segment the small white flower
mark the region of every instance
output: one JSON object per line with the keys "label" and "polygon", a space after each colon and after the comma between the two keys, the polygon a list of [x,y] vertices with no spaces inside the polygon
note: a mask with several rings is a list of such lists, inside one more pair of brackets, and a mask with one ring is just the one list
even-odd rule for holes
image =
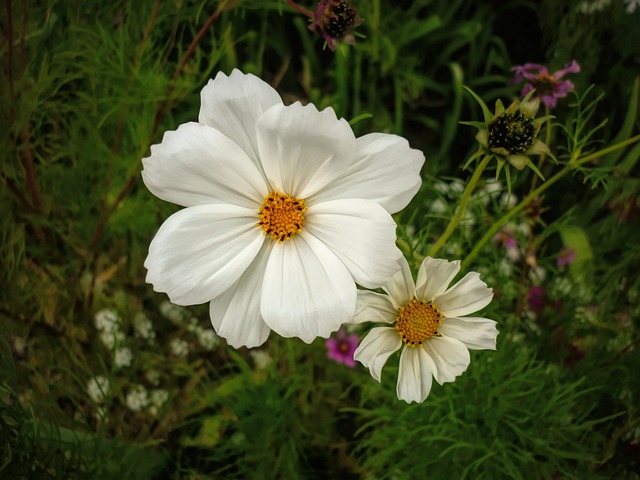
{"label": "small white flower", "polygon": [[96,403],[100,403],[108,393],[110,385],[108,378],[101,376],[97,376],[92,378],[91,378],[87,385],[87,392],[92,401]]}
{"label": "small white flower", "polygon": [[190,317],[189,312],[184,308],[178,305],[172,303],[168,301],[163,301],[159,306],[159,310],[162,316],[166,318],[176,325],[181,325],[184,321]]}
{"label": "small white flower", "polygon": [[518,197],[515,194],[506,192],[501,196],[499,203],[502,208],[506,210],[508,210],[512,208],[517,205],[518,201]]}
{"label": "small white flower", "polygon": [[139,412],[143,410],[149,403],[149,396],[147,391],[142,385],[137,385],[127,394],[125,399],[127,407],[131,410],[135,412]]}
{"label": "small white flower", "polygon": [[151,321],[143,312],[138,312],[134,317],[133,322],[134,328],[136,335],[146,340],[151,341],[155,340],[155,332]]}
{"label": "small white flower", "polygon": [[165,404],[169,397],[169,391],[162,389],[152,390],[150,398],[151,405],[149,409],[150,413],[154,415],[158,414],[160,408]]}
{"label": "small white flower", "polygon": [[143,160],[142,180],[158,198],[186,207],[167,219],[151,243],[145,265],[148,271],[146,280],[159,292],[166,292],[172,302],[183,306],[210,302],[210,317],[216,332],[234,346],[257,347],[265,342],[271,330],[285,337],[298,337],[308,343],[318,336],[326,338],[354,314],[357,294],[356,284],[376,289],[397,270],[396,224],[390,215],[405,207],[421,186],[420,170],[425,160],[422,153],[409,147],[407,140],[394,135],[374,133],[356,139],[346,119],[338,119],[331,107],[319,112],[314,105],[295,103],[286,107],[277,92],[259,78],[234,70],[229,77],[221,72],[202,90],[199,121],[183,124],[175,131],[166,133],[160,144],[151,146],[151,155]]}
{"label": "small white flower", "polygon": [[450,190],[451,196],[460,196],[464,190],[465,189],[465,185],[462,181],[455,179],[457,180],[452,180],[450,184]]}
{"label": "small white flower", "polygon": [[126,347],[124,347],[115,349],[114,358],[114,363],[117,368],[121,368],[130,366],[132,361],[133,357],[132,351]]}
{"label": "small white flower", "polygon": [[640,8],[640,0],[625,0],[626,5],[625,9],[626,13],[631,14],[635,13],[636,9]]}
{"label": "small white flower", "polygon": [[380,382],[382,368],[391,354],[401,349],[397,387],[398,398],[409,403],[425,401],[430,391],[433,377],[440,384],[453,381],[467,369],[470,361],[469,349],[495,349],[497,333],[496,322],[487,318],[466,316],[483,308],[491,302],[493,294],[476,272],[468,273],[462,280],[447,288],[460,269],[460,263],[427,257],[420,266],[416,284],[412,278],[408,263],[403,257],[400,261],[402,268],[384,288],[386,295],[363,290],[358,292],[358,307],[353,323],[382,322],[391,326],[373,328],[364,338],[354,354],[354,359],[368,367],[372,376]]}
{"label": "small white flower", "polygon": [[437,214],[444,214],[448,211],[448,207],[444,200],[440,198],[436,198],[429,204],[428,208],[430,212]]}
{"label": "small white flower", "polygon": [[121,345],[125,339],[124,333],[119,330],[117,326],[110,331],[104,331],[100,332],[100,338],[104,345],[111,351],[113,351],[117,345]]}
{"label": "small white flower", "polygon": [[102,332],[109,333],[115,330],[119,330],[119,324],[120,320],[118,314],[112,310],[104,309],[96,312],[94,319],[97,330]]}
{"label": "small white flower", "polygon": [[252,359],[257,370],[264,370],[272,361],[272,359],[268,352],[261,350],[253,350],[249,352]]}
{"label": "small white flower", "polygon": [[179,357],[183,357],[189,354],[189,347],[188,343],[184,340],[180,338],[173,338],[170,343],[170,349],[172,354]]}
{"label": "small white flower", "polygon": [[201,328],[197,330],[198,343],[206,350],[210,351],[220,344],[220,338],[213,330],[209,329],[203,329]]}

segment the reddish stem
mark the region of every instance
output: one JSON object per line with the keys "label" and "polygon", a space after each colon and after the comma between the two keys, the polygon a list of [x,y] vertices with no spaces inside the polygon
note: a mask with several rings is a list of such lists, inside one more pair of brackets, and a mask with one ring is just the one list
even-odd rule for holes
{"label": "reddish stem", "polygon": [[305,15],[312,19],[316,18],[315,17],[315,14],[311,11],[302,7],[297,4],[292,0],[287,0],[287,3],[294,9],[298,12]]}

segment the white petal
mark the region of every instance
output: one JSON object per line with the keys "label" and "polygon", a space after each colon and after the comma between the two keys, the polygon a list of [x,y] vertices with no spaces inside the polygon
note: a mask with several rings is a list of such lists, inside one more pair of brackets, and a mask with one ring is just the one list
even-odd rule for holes
{"label": "white petal", "polygon": [[460,341],[469,349],[479,350],[486,349],[496,350],[496,338],[499,332],[496,327],[496,322],[487,318],[477,317],[463,317],[461,318],[446,318],[438,329],[445,336],[454,338]]}
{"label": "white petal", "polygon": [[379,323],[392,323],[398,315],[398,309],[394,307],[389,297],[386,295],[364,290],[358,290],[357,302],[355,315],[350,322],[356,324],[368,322]]}
{"label": "white petal", "polygon": [[317,202],[345,198],[360,198],[372,200],[378,203],[391,213],[398,212],[406,206],[420,188],[421,183],[420,170],[425,160],[424,155],[420,151],[410,148],[408,142],[403,138],[395,135],[379,133],[372,133],[357,139],[355,157],[353,162],[345,173],[308,200]]}
{"label": "white petal", "polygon": [[261,299],[261,312],[266,323],[272,330],[285,337],[298,337],[310,344],[317,336],[326,338],[343,324],[348,322],[355,312],[356,298],[357,293],[354,281],[343,263],[323,244],[312,236],[297,235],[283,244],[275,243],[267,264]]}
{"label": "white petal", "polygon": [[192,122],[180,126],[178,130],[165,133],[161,143],[151,146],[151,156],[143,159],[142,176],[145,184],[153,194],[162,199],[179,205],[188,206],[212,203],[230,203],[241,206],[258,208],[269,192],[265,181],[259,171],[243,150],[227,137],[213,128]]}
{"label": "white petal", "polygon": [[213,127],[226,135],[242,148],[258,167],[262,171],[257,145],[256,128],[257,121],[264,112],[274,105],[283,103],[280,97],[271,86],[252,74],[244,74],[235,68],[229,77],[221,72],[205,86],[201,93],[201,107],[199,117],[199,122]]}
{"label": "white petal", "polygon": [[419,268],[416,285],[416,297],[429,301],[436,296],[442,294],[447,288],[460,269],[460,261],[458,260],[451,262],[441,259],[435,259],[430,257],[426,257]]}
{"label": "white petal", "polygon": [[354,353],[354,359],[362,363],[365,367],[369,368],[372,377],[378,381],[381,381],[381,372],[382,368],[391,354],[399,349],[402,345],[402,341],[399,335],[393,328],[385,327],[375,327],[369,332],[362,341]]}
{"label": "white petal", "polygon": [[184,209],[170,216],[161,227],[149,246],[149,254],[144,264],[148,270],[146,281],[154,285],[154,290],[167,293],[172,303],[183,305],[199,304],[209,301],[233,285],[252,262],[265,239],[262,230],[255,226],[257,215],[255,211],[232,205],[201,205]]}
{"label": "white petal", "polygon": [[210,304],[210,315],[212,323],[218,335],[226,339],[229,344],[235,348],[243,346],[250,348],[258,346],[264,343],[268,337],[271,330],[264,321],[260,312],[260,299],[264,275],[270,251],[273,245],[271,242],[265,242],[254,260],[237,282],[223,293],[212,300]]}
{"label": "white petal", "polygon": [[470,357],[469,352],[465,345],[456,339],[443,336],[438,337],[432,337],[425,342],[424,347],[425,352],[430,356],[433,361],[435,367],[434,376],[437,382],[441,384],[454,381],[456,377],[462,374],[467,368],[470,362]]}
{"label": "white petal", "polygon": [[411,348],[405,347],[402,352],[400,357],[398,381],[396,390],[398,398],[408,403],[417,402],[419,403],[424,401],[430,393],[435,367],[432,360],[422,348]]}
{"label": "white petal", "polygon": [[377,288],[388,282],[392,275],[400,269],[398,261],[402,254],[396,245],[396,224],[388,212],[375,202],[359,199],[345,199],[325,202],[309,207],[305,215],[305,224],[306,234],[312,235],[328,246],[331,250],[346,266],[357,283],[367,288]]}
{"label": "white petal", "polygon": [[393,275],[388,283],[383,288],[385,292],[387,292],[394,306],[398,309],[402,307],[414,297],[415,293],[415,286],[411,271],[407,261],[403,256],[397,261],[400,264],[401,270]]}
{"label": "white petal", "polygon": [[297,102],[290,106],[276,105],[263,114],[257,124],[257,133],[260,156],[268,179],[274,187],[283,193],[305,199],[315,193],[335,179],[344,174],[353,159],[356,143],[354,135],[348,123],[343,119],[338,120],[333,109],[328,108],[320,112],[311,104],[304,106]]}
{"label": "white petal", "polygon": [[475,312],[487,306],[491,301],[493,296],[493,292],[480,278],[480,274],[476,272],[470,272],[462,279],[451,287],[441,295],[434,297],[432,301],[438,307],[445,317],[458,317],[467,315]]}

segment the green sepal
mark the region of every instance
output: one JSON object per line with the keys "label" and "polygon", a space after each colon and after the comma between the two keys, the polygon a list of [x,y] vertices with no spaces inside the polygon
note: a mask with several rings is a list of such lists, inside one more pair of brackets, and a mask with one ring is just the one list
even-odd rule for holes
{"label": "green sepal", "polygon": [[472,95],[472,96],[481,107],[483,114],[486,125],[490,122],[493,117],[493,115],[483,100],[472,90],[468,86],[463,86],[464,89]]}

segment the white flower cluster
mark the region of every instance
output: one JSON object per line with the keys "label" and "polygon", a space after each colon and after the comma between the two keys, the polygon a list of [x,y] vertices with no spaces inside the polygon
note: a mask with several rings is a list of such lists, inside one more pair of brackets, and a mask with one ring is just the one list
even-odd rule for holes
{"label": "white flower cluster", "polygon": [[95,315],[94,320],[96,328],[100,332],[100,337],[103,343],[109,350],[113,354],[114,364],[117,368],[123,368],[131,365],[133,358],[133,354],[130,348],[124,346],[125,336],[120,327],[120,318],[116,312],[106,309],[98,311]]}
{"label": "white flower cluster", "polygon": [[89,396],[94,403],[101,403],[105,397],[108,393],[110,388],[110,384],[109,379],[103,376],[97,376],[90,379],[87,385],[87,392]]}
{"label": "white flower cluster", "polygon": [[626,7],[625,8],[626,13],[631,14],[635,13],[635,12],[639,7],[640,9],[640,0],[625,0]]}
{"label": "white flower cluster", "polygon": [[152,415],[157,415],[161,407],[166,403],[169,398],[169,392],[164,389],[156,389],[149,391],[142,385],[136,385],[127,393],[125,401],[128,408],[134,412],[140,412],[147,408]]}
{"label": "white flower cluster", "polygon": [[137,336],[143,339],[148,341],[149,343],[153,343],[155,339],[156,335],[151,321],[143,312],[139,312],[134,316],[133,323],[135,332]]}

